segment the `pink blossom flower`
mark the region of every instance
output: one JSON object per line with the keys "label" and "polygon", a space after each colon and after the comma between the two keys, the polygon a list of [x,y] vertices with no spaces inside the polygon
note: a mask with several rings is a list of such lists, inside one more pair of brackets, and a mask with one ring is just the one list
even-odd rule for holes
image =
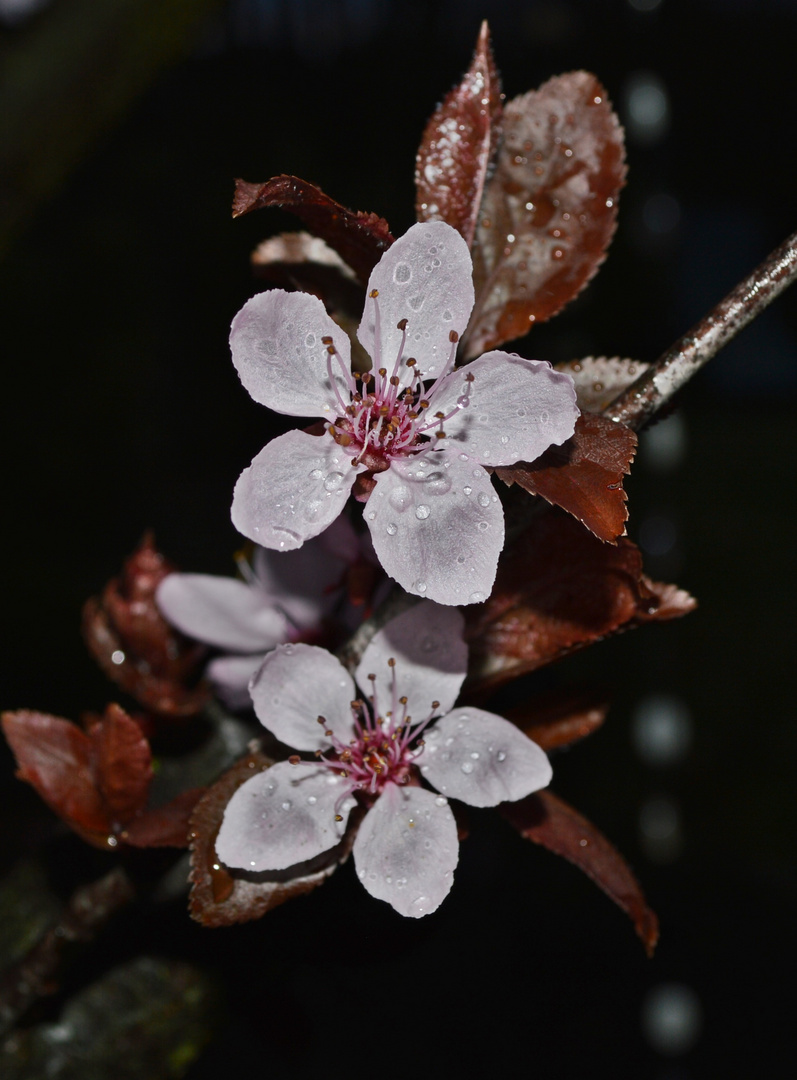
{"label": "pink blossom flower", "polygon": [[507,720],[478,708],[453,708],[466,672],[467,656],[461,612],[425,601],[392,621],[372,639],[355,674],[366,699],[357,698],[354,680],[334,656],[316,646],[282,645],[269,654],[250,685],[256,713],[263,724],[281,741],[302,751],[316,751],[316,760],[300,761],[298,755],[256,775],[239,788],[227,806],[216,844],[217,856],[229,867],[253,871],[278,871],[313,858],[335,846],[344,834],[350,812],[359,802],[368,808],[352,848],[357,875],[368,892],[407,916],[420,917],[435,910],[449,892],[458,858],[457,828],[448,797],[481,807],[519,799],[549,784],[552,769],[544,752]]}
{"label": "pink blossom flower", "polygon": [[354,376],[351,371],[349,339],[312,295],[272,290],[252,297],[232,321],[232,358],[244,386],[255,400],[283,414],[323,418],[328,424],[320,437],[296,429],[269,442],[235,484],[232,520],[241,533],[265,547],[287,552],[322,532],[340,513],[351,492],[366,503],[364,514],[380,564],[406,591],[450,605],[481,602],[490,594],[504,537],[503,511],[486,468],[534,460],[546,449],[571,437],[578,412],[572,380],[547,364],[499,351],[489,352],[462,369],[454,370],[458,338],[465,330],[474,302],[471,259],[465,240],[449,225],[440,222],[415,225],[391,246],[370,275],[367,304],[357,336],[373,361],[372,371]]}
{"label": "pink blossom flower", "polygon": [[166,620],[188,636],[225,652],[210,662],[205,672],[218,693],[231,708],[251,706],[248,685],[269,650],[279,644],[319,633],[325,618],[338,608],[345,617],[346,601],[342,590],[346,571],[360,558],[376,560],[358,539],[346,517],[341,517],[323,534],[299,550],[284,555],[257,547],[251,565],[241,558],[238,565],[245,580],[207,574],[171,573],[159,585],[155,599]]}

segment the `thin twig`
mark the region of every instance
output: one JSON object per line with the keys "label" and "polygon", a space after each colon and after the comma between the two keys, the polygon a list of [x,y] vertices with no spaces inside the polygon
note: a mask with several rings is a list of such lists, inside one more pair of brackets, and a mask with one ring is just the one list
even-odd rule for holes
{"label": "thin twig", "polygon": [[60,972],[69,951],[78,943],[87,943],[93,940],[114,913],[134,898],[134,888],[125,871],[117,867],[100,879],[78,889],[73,894],[57,923],[49,929],[25,956],[7,970],[0,981],[0,1037],[6,1034],[37,1000],[57,990]]}
{"label": "thin twig", "polygon": [[709,360],[751,321],[764,310],[769,303],[797,278],[797,233],[794,233],[702,319],[677,341],[641,376],[604,410],[604,415],[638,429],[659,409]]}

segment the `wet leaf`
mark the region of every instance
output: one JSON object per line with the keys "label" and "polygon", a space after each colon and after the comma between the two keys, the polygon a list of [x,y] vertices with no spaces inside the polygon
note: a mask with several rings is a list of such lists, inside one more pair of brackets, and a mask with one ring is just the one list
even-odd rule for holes
{"label": "wet leaf", "polygon": [[502,113],[502,98],[500,78],[495,65],[487,23],[483,22],[471,65],[460,84],[453,89],[435,111],[425,128],[416,158],[416,212],[419,221],[444,221],[459,231],[470,247],[472,243],[487,175],[497,149]]}
{"label": "wet leaf", "polygon": [[262,242],[252,254],[252,267],[257,277],[283,289],[307,292],[320,298],[331,314],[342,313],[359,321],[364,305],[364,290],[351,269],[324,241],[305,232],[282,233]]}
{"label": "wet leaf", "polygon": [[205,792],[206,788],[195,788],[183,792],[171,801],[159,807],[145,811],[130,821],[120,835],[120,839],[132,846],[141,848],[160,847],[187,847],[189,842],[188,838],[190,818],[198,801]]}
{"label": "wet leaf", "polygon": [[3,714],[2,725],[4,733],[17,761],[17,777],[31,784],[46,803],[61,817],[76,828],[94,836],[94,842],[104,846],[109,827],[107,812],[96,783],[93,767],[92,742],[88,735],[68,720],[34,711],[22,710]]}
{"label": "wet leaf", "polygon": [[294,213],[310,231],[325,241],[357,275],[363,284],[367,283],[370,272],[393,241],[387,222],[373,213],[351,211],[334,201],[316,186],[294,176],[280,175],[260,184],[237,180],[233,204],[233,217],[238,217],[257,209],[270,206],[280,207]]}
{"label": "wet leaf", "polygon": [[572,518],[556,509],[542,513],[502,555],[494,590],[485,604],[466,609],[466,633],[470,646],[469,690],[476,696],[607,635],[648,621],[675,618],[695,608],[694,598],[673,586],[652,583],[643,575],[641,552],[628,538],[621,538],[615,546],[602,543]]}
{"label": "wet leaf", "polygon": [[207,792],[197,805],[191,819],[191,891],[188,908],[193,919],[209,927],[226,926],[259,918],[273,908],[294,897],[311,891],[324,881],[348,855],[353,839],[353,830],[349,828],[346,836],[337,847],[313,860],[279,872],[251,874],[240,871],[230,872],[217,860],[214,844],[228,802],[239,786],[258,772],[270,767],[273,761],[255,749],[230,769]]}
{"label": "wet leaf", "polygon": [[591,688],[579,690],[557,690],[532,696],[521,704],[503,712],[505,716],[514,723],[531,739],[547,752],[571,744],[584,738],[603,725],[609,707],[606,696],[602,691]]}
{"label": "wet leaf", "polygon": [[499,478],[507,484],[517,483],[529,493],[542,496],[547,501],[568,511],[604,542],[613,543],[624,533],[628,515],[622,477],[628,474],[636,450],[637,438],[634,432],[624,425],[592,413],[582,413],[578,418],[574,435],[561,446],[553,446],[532,463],[520,462],[508,467],[495,469]]}
{"label": "wet leaf", "polygon": [[0,1071],[6,1080],[126,1080],[180,1080],[213,1034],[220,1014],[218,994],[206,976],[193,967],[177,961],[140,957],[111,971],[68,1001],[56,1023],[43,1023],[21,1031],[0,1050]]}
{"label": "wet leaf", "polygon": [[596,827],[567,803],[549,791],[540,791],[518,802],[501,804],[501,812],[522,836],[569,860],[586,873],[631,919],[648,955],[652,956],[659,937],[658,918],[647,904],[638,882],[623,857]]}
{"label": "wet leaf", "polygon": [[580,292],[602,262],[616,225],[617,199],[625,177],[623,133],[601,84],[589,73],[580,71],[552,78],[539,89],[512,100],[504,109],[503,134],[494,174],[486,186],[474,246],[474,283],[477,301],[463,348],[465,357],[471,358],[504,342],[525,335],[534,323],[549,319]]}
{"label": "wet leaf", "polygon": [[174,631],[162,617],[155,603],[155,592],[161,581],[176,568],[155,547],[151,534],[147,534],[138,548],[124,565],[122,573],[107,584],[101,597],[88,600],[83,611],[83,632],[89,650],[108,677],[147,708],[163,716],[193,716],[210,696],[208,685],[197,682],[200,665],[206,650]]}
{"label": "wet leaf", "polygon": [[145,805],[152,775],[151,756],[149,745],[138,724],[117,705],[112,704],[107,707],[102,720],[91,728],[89,735],[92,743],[94,774],[104,805],[106,816],[115,826],[116,832],[120,824],[129,820]]}
{"label": "wet leaf", "polygon": [[578,407],[584,411],[596,413],[603,413],[615,398],[623,392],[650,367],[649,363],[617,357],[589,357],[558,365],[556,369],[568,374],[574,379]]}

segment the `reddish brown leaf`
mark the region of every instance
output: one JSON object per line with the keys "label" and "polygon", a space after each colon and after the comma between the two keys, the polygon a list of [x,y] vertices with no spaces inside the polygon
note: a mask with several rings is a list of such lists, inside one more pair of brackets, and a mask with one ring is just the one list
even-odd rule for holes
{"label": "reddish brown leaf", "polygon": [[531,739],[547,751],[570,745],[584,738],[602,726],[609,708],[604,694],[593,689],[576,691],[559,689],[542,694],[538,694],[505,712],[505,716],[514,723]]}
{"label": "reddish brown leaf", "polygon": [[120,834],[120,839],[131,846],[142,848],[157,847],[187,847],[190,818],[198,801],[205,792],[206,788],[195,788],[182,793],[161,807],[146,811],[134,818]]}
{"label": "reddish brown leaf", "polygon": [[373,213],[357,212],[349,210],[333,200],[319,188],[294,176],[280,175],[260,184],[237,180],[233,204],[233,217],[238,217],[254,210],[269,206],[281,207],[293,213],[315,234],[327,242],[354,271],[363,283],[367,283],[370,272],[393,241],[387,222]]}
{"label": "reddish brown leaf", "polygon": [[696,604],[690,596],[674,587],[649,582],[642,573],[641,553],[631,541],[624,537],[614,546],[601,543],[573,519],[555,509],[542,514],[502,555],[494,590],[486,603],[466,609],[466,635],[470,643],[469,690],[478,695],[609,634],[657,619],[669,619],[689,612]]}
{"label": "reddish brown leaf", "polygon": [[626,495],[622,485],[623,476],[628,474],[636,449],[637,437],[629,427],[595,414],[583,413],[578,418],[574,435],[564,445],[551,447],[533,463],[519,462],[512,466],[495,469],[499,478],[508,484],[517,483],[527,491],[565,509],[580,521],[603,542],[614,543],[624,532],[627,518]]}
{"label": "reddish brown leaf", "polygon": [[582,71],[555,77],[536,90],[511,101],[504,111],[503,134],[495,172],[486,185],[474,246],[474,282],[477,299],[463,351],[469,359],[503,342],[525,335],[533,323],[547,320],[581,291],[602,261],[615,228],[618,195],[625,178],[623,133],[602,86],[593,75]]}
{"label": "reddish brown leaf", "polygon": [[364,306],[364,291],[355,274],[324,241],[305,232],[283,233],[262,242],[252,254],[252,264],[256,276],[272,284],[288,290],[307,292],[318,297],[332,314],[339,312],[359,320]]}
{"label": "reddish brown leaf", "polygon": [[568,374],[574,379],[578,407],[586,412],[603,413],[613,401],[650,367],[649,363],[616,357],[589,357],[559,365],[557,369]]}
{"label": "reddish brown leaf", "polygon": [[445,221],[459,231],[471,248],[489,167],[497,149],[502,112],[501,84],[494,60],[487,23],[483,22],[471,65],[460,84],[450,92],[431,117],[424,131],[416,159],[416,212],[419,221]]}
{"label": "reddish brown leaf", "polygon": [[155,603],[157,585],[175,568],[155,549],[152,536],[147,534],[139,547],[125,564],[121,575],[107,583],[101,598],[91,598],[83,608],[83,631],[89,650],[108,676],[150,710],[162,715],[177,716],[192,716],[208,701],[209,689],[205,684],[196,685],[200,662],[204,655],[204,648],[190,642],[171,628],[162,617]]}
{"label": "reddish brown leaf", "polygon": [[652,956],[659,937],[658,918],[647,904],[637,880],[622,856],[598,829],[572,807],[549,791],[540,791],[516,803],[503,803],[500,810],[522,836],[569,860],[582,870],[631,918],[648,956]]}
{"label": "reddish brown leaf", "polygon": [[101,722],[93,725],[89,733],[92,746],[93,773],[104,804],[106,814],[115,832],[145,806],[152,773],[150,747],[139,726],[119,705],[111,704],[107,708]]}
{"label": "reddish brown leaf", "polygon": [[105,846],[110,827],[109,820],[92,772],[92,748],[90,738],[74,724],[62,718],[27,710],[3,713],[2,724],[4,733],[17,761],[17,777],[31,784],[53,811],[99,846]]}
{"label": "reddish brown leaf", "polygon": [[205,793],[196,806],[190,822],[191,871],[189,880],[192,884],[189,905],[191,917],[206,926],[217,927],[253,920],[275,907],[294,897],[311,891],[324,881],[348,855],[355,830],[348,829],[346,838],[335,848],[314,860],[283,871],[266,874],[229,873],[218,861],[214,845],[226,806],[235,790],[250,777],[274,763],[259,751],[253,751],[228,771]]}

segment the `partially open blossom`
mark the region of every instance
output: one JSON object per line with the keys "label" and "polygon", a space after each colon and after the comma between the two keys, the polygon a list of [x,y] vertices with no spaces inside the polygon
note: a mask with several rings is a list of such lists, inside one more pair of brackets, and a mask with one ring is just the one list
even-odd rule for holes
{"label": "partially open blossom", "polygon": [[299,550],[283,554],[257,547],[251,565],[242,559],[238,562],[244,580],[207,574],[170,573],[159,585],[156,596],[158,607],[168,622],[190,637],[225,652],[210,662],[206,673],[218,693],[233,709],[250,705],[248,684],[269,650],[278,644],[319,633],[324,619],[336,608],[346,612],[345,588],[347,571],[359,562],[374,560],[373,552],[366,550],[347,519],[341,516],[325,533]]}
{"label": "partially open blossom", "polygon": [[216,845],[217,856],[229,867],[253,871],[277,871],[313,858],[336,845],[345,831],[349,814],[358,802],[368,808],[352,848],[357,874],[369,894],[388,902],[401,914],[417,918],[435,910],[449,892],[458,858],[457,829],[448,796],[478,807],[518,800],[547,785],[552,775],[548,759],[541,749],[507,720],[478,708],[453,708],[466,672],[467,656],[461,612],[425,601],[392,621],[369,643],[355,676],[363,696],[358,698],[354,680],[334,656],[316,646],[282,645],[268,655],[250,686],[258,719],[281,741],[301,751],[316,751],[315,759],[303,761],[297,755],[254,776],[237,790],[227,807]]}
{"label": "partially open blossom", "polygon": [[578,412],[572,380],[547,365],[497,350],[455,371],[457,346],[474,304],[471,255],[458,231],[439,221],[415,225],[388,249],[370,276],[365,311],[357,336],[374,363],[370,372],[351,373],[349,339],[312,295],[275,290],[255,295],[234,318],[230,339],[233,361],[244,385],[255,400],[281,413],[325,419],[325,431],[320,437],[296,429],[271,441],[255,458],[236,483],[232,509],[233,522],[242,533],[264,547],[287,552],[322,532],[340,513],[350,493],[365,503],[364,515],[381,565],[408,592],[451,605],[481,602],[490,594],[504,537],[503,511],[486,469],[535,459],[546,449],[571,437]]}

